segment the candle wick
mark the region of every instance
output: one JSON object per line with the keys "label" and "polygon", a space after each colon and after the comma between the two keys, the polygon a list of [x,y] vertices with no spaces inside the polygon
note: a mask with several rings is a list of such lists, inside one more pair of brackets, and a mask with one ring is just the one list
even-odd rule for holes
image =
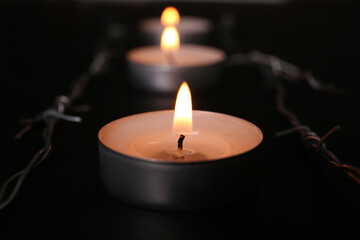
{"label": "candle wick", "polygon": [[175,54],[172,52],[165,52],[165,57],[169,65],[177,65],[177,61],[175,57]]}
{"label": "candle wick", "polygon": [[185,138],[186,137],[182,134],[181,134],[178,140],[178,156],[176,157],[183,158],[184,158],[183,151],[183,142]]}

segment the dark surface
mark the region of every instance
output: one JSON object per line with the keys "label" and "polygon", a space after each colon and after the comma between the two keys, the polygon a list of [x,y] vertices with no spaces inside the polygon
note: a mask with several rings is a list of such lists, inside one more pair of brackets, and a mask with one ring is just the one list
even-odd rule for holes
{"label": "dark surface", "polygon": [[[54,134],[53,149],[46,161],[29,176],[15,201],[0,213],[0,239],[68,239],[72,237],[98,239],[218,239],[251,237],[282,237],[286,238],[305,237],[353,239],[359,239],[360,188],[342,173],[327,166],[320,158],[305,151],[295,134],[276,139],[273,134],[290,126],[276,111],[272,90],[266,89],[266,80],[255,68],[235,67],[225,69],[220,87],[213,91],[193,94],[194,109],[220,112],[244,118],[256,124],[263,130],[265,138],[261,155],[262,163],[258,170],[258,178],[262,184],[237,204],[223,209],[194,213],[170,213],[145,210],[125,205],[108,195],[101,184],[98,171],[97,132],[105,124],[117,118],[136,113],[173,108],[176,96],[155,95],[136,91],[129,86],[124,60],[120,57],[103,77],[92,79],[85,95],[77,104],[90,104],[91,110],[86,113],[74,113],[83,117],[83,123],[58,122]],[[187,4],[179,5],[179,12],[208,17],[219,23],[224,13],[232,11],[235,21],[231,29],[220,29],[209,42],[224,49],[229,53],[257,49],[263,52],[276,55],[311,71],[324,82],[330,82],[345,90],[344,94],[334,95],[314,91],[305,83],[287,83],[287,105],[302,121],[321,136],[338,123],[344,130],[329,139],[327,146],[343,161],[360,166],[358,153],[359,113],[358,40],[355,36],[357,31],[356,10],[351,2],[325,3],[314,4],[267,5],[219,5],[215,4],[197,5]],[[159,15],[164,6],[160,4],[138,5],[61,3],[17,3],[0,5],[1,27],[1,58],[2,120],[3,156],[0,162],[0,183],[25,166],[42,144],[40,123],[19,142],[12,137],[21,129],[18,119],[32,117],[51,105],[55,96],[66,93],[74,79],[86,70],[108,24],[121,22],[127,30],[120,54],[137,44],[134,26],[137,20],[143,17]]]}

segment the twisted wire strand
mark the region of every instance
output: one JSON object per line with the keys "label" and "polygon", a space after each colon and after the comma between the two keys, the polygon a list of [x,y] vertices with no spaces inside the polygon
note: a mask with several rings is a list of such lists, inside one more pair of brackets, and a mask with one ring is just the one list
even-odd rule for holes
{"label": "twisted wire strand", "polygon": [[[45,124],[42,134],[42,138],[44,142],[43,147],[35,153],[33,157],[24,169],[14,174],[3,183],[0,189],[0,210],[2,210],[12,202],[18,193],[25,179],[33,169],[43,162],[46,159],[50,152],[52,147],[51,142],[55,125],[60,120],[62,120],[80,123],[83,120],[77,116],[72,116],[64,113],[66,109],[70,108],[75,100],[79,98],[83,95],[91,77],[101,73],[105,65],[111,56],[108,50],[103,50],[96,54],[90,66],[88,72],[75,79],[68,95],[61,95],[56,97],[53,105],[36,116],[36,117],[19,121],[26,124],[24,128],[19,133],[15,135],[15,139],[20,139],[25,134],[32,129],[33,125],[39,122],[44,122]],[[14,182],[15,182],[14,186],[9,190],[9,186]]]}
{"label": "twisted wire strand", "polygon": [[[11,203],[15,197],[18,193],[25,179],[32,169],[38,165],[47,157],[51,150],[51,137],[53,130],[55,122],[53,119],[48,125],[48,127],[44,129],[43,134],[43,138],[45,142],[44,146],[36,153],[26,167],[22,170],[13,175],[5,181],[1,188],[0,193],[0,210],[1,210]],[[8,187],[14,180],[18,179],[15,185],[12,189],[11,192],[7,198],[5,198],[5,194]]]}
{"label": "twisted wire strand", "polygon": [[330,151],[326,146],[325,141],[334,133],[340,130],[340,126],[335,127],[322,137],[320,138],[318,134],[312,131],[309,126],[303,125],[294,112],[290,111],[285,105],[285,88],[280,80],[295,81],[306,81],[310,87],[314,89],[314,90],[338,94],[344,91],[335,87],[331,84],[324,84],[317,79],[308,71],[302,71],[300,67],[283,60],[275,56],[262,53],[258,51],[252,51],[247,54],[243,53],[237,53],[230,56],[227,63],[228,66],[252,64],[264,66],[270,68],[274,82],[276,108],[278,112],[286,118],[292,127],[290,128],[276,133],[275,136],[280,137],[296,132],[299,133],[301,141],[305,148],[312,150],[318,153],[335,167],[341,169],[351,178],[357,183],[360,184],[360,170],[356,165],[342,163],[335,154]]}
{"label": "twisted wire strand", "polygon": [[[42,132],[42,136],[44,143],[43,147],[38,151],[36,153],[24,169],[14,174],[5,181],[0,187],[0,211],[11,203],[18,193],[23,182],[31,170],[43,162],[47,157],[51,150],[51,142],[53,133],[56,123],[60,120],[75,122],[79,123],[82,119],[77,116],[72,116],[65,114],[65,110],[76,109],[81,111],[90,109],[88,106],[73,106],[73,102],[77,99],[81,98],[85,93],[89,82],[91,78],[101,75],[106,73],[107,66],[110,61],[119,57],[123,47],[122,46],[127,36],[127,27],[121,24],[114,23],[110,25],[105,33],[101,42],[101,46],[94,56],[87,69],[84,73],[74,80],[70,87],[70,92],[66,95],[61,95],[55,98],[54,105],[39,114],[33,118],[20,120],[20,123],[24,123],[25,127],[17,134],[15,136],[16,139],[21,139],[23,135],[32,129],[33,125],[39,122],[43,122],[46,123]],[[9,191],[10,184],[15,181],[17,181]]]}
{"label": "twisted wire strand", "polygon": [[236,53],[229,56],[227,62],[227,66],[245,65],[250,64],[255,64],[261,66],[265,66],[270,68],[273,76],[278,77],[284,77],[288,81],[306,81],[309,86],[314,89],[320,91],[339,94],[339,93],[343,93],[343,90],[335,87],[334,85],[330,83],[326,84],[322,83],[319,79],[315,78],[311,72],[307,71],[302,71],[300,67],[277,57],[272,55],[266,54],[256,50],[254,50],[248,53]]}
{"label": "twisted wire strand", "polygon": [[352,179],[358,184],[360,184],[360,169],[354,165],[350,164],[345,164],[340,161],[337,156],[328,149],[325,143],[328,138],[336,132],[341,130],[341,126],[336,126],[320,138],[318,134],[312,131],[308,126],[302,125],[300,121],[295,114],[286,108],[284,101],[284,89],[279,83],[276,89],[276,95],[275,99],[276,103],[276,108],[279,113],[288,118],[289,123],[292,125],[292,128],[277,133],[276,136],[284,136],[291,133],[296,132],[300,133],[300,138],[305,148],[312,150],[318,153],[325,159],[335,167],[341,169]]}
{"label": "twisted wire strand", "polygon": [[[45,123],[45,126],[42,133],[42,137],[44,142],[44,146],[38,151],[35,154],[31,160],[24,169],[16,173],[6,180],[1,187],[0,192],[0,210],[1,210],[11,203],[15,197],[18,193],[25,179],[31,171],[34,168],[44,161],[49,154],[51,150],[51,141],[54,129],[56,122],[60,119],[71,121],[80,122],[79,117],[75,117],[63,114],[65,108],[59,100],[61,98],[57,98],[56,103],[57,103],[56,107],[52,107],[44,111],[40,114],[41,118]],[[25,132],[29,131],[33,123],[40,121],[39,117],[35,117],[32,121],[28,120],[28,125],[24,128],[26,131],[22,130],[21,133],[16,135],[16,138],[20,138]],[[10,184],[15,181],[17,180],[14,186],[11,190],[7,198],[5,198],[5,194]]]}

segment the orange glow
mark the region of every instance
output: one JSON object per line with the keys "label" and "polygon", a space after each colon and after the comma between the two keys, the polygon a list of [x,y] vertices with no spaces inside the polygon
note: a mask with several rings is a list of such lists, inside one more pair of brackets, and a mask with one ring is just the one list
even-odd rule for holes
{"label": "orange glow", "polygon": [[161,49],[164,51],[169,52],[173,52],[177,51],[180,45],[180,40],[178,32],[176,28],[177,27],[166,27],[163,32],[162,34],[161,41]]}
{"label": "orange glow", "polygon": [[173,125],[173,130],[175,133],[182,134],[191,133],[192,131],[192,106],[191,93],[188,84],[185,82],[183,82],[178,92],[176,100]]}
{"label": "orange glow", "polygon": [[161,19],[161,23],[165,26],[172,26],[176,25],[180,21],[180,17],[179,13],[177,9],[171,6],[169,7],[168,7],[162,12]]}

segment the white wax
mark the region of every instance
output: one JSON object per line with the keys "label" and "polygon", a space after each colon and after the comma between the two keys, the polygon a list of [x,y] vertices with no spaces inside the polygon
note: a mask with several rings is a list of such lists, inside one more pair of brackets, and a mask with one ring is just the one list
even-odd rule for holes
{"label": "white wax", "polygon": [[116,120],[104,126],[99,132],[99,140],[107,147],[115,151],[128,156],[153,161],[190,162],[195,162],[216,160],[238,155],[245,153],[257,147],[261,142],[263,138],[263,134],[259,128],[253,124],[243,119],[219,113],[200,111],[193,111],[193,132],[185,136],[183,144],[184,148],[184,158],[180,158],[174,157],[177,147],[178,134],[173,133],[172,129],[173,117],[174,111],[161,111],[144,113],[130,116]]}
{"label": "white wax", "polygon": [[[189,35],[197,35],[207,33],[212,31],[213,27],[212,23],[208,20],[203,18],[188,16],[181,16],[179,24],[177,26],[178,32],[179,30],[179,35],[185,38]],[[151,18],[143,20],[139,23],[140,32],[141,31],[145,33],[157,35],[160,42],[160,38],[164,27],[161,23],[160,18]],[[181,37],[180,40],[181,42]]]}
{"label": "white wax", "polygon": [[[222,50],[212,47],[200,45],[190,44],[182,44],[177,52],[173,53],[173,55],[176,61],[176,64],[170,67],[191,67],[204,66],[219,63],[225,60],[225,54]],[[146,47],[141,47],[130,50],[127,54],[127,60],[135,63],[144,65],[163,66],[171,66],[166,56],[161,49],[160,46],[144,46]]]}

